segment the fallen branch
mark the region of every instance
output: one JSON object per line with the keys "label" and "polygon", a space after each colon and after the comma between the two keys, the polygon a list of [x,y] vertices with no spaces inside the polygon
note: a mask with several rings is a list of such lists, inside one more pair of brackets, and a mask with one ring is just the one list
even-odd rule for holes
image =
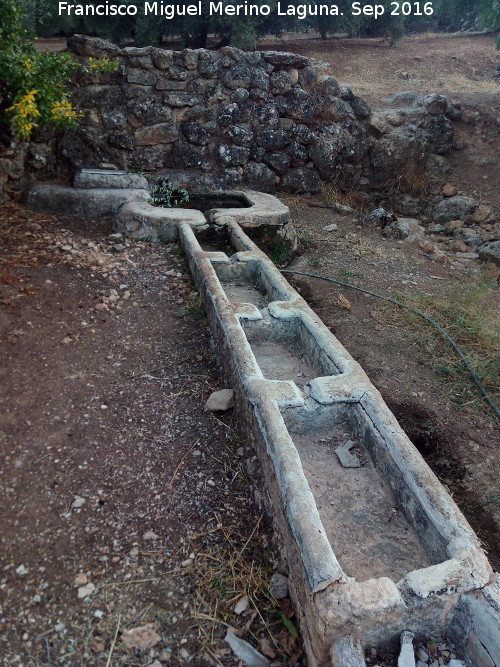
{"label": "fallen branch", "polygon": [[198,438],[189,449],[183,456],[179,462],[171,478],[169,483],[169,487],[172,488],[174,480],[181,466],[187,457],[194,448],[199,442]]}
{"label": "fallen branch", "polygon": [[326,204],[322,204],[313,202],[307,202],[307,205],[310,207],[335,210],[335,206]]}
{"label": "fallen branch", "polygon": [[116,628],[114,637],[111,645],[106,664],[106,667],[110,667],[111,663],[112,653],[113,653],[117,638],[120,626],[121,619],[121,615],[119,614],[118,616],[118,620]]}
{"label": "fallen branch", "polygon": [[116,582],[112,582],[101,584],[101,588],[102,587],[114,586],[119,585],[134,584],[148,582],[153,581],[157,581],[162,577],[157,577],[155,578],[149,578],[145,579],[131,580]]}

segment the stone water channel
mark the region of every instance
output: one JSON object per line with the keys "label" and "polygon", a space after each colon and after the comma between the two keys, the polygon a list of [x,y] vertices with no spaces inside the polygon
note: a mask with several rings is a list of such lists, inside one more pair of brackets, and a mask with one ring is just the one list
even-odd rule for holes
{"label": "stone water channel", "polygon": [[[248,191],[233,193],[247,204],[238,208],[212,209],[206,216],[193,209],[162,209],[151,205],[144,190],[124,187],[114,213],[114,229],[141,238],[180,241],[204,303],[213,338],[214,349],[229,384],[236,392],[238,415],[260,459],[264,497],[289,571],[291,596],[295,602],[310,666],[364,666],[364,648],[395,646],[404,630],[422,639],[437,633],[452,639],[466,664],[488,667],[500,664],[500,586],[472,529],[401,428],[362,369],[243,230],[264,223],[282,230],[288,222],[288,209],[272,196]],[[93,209],[110,207],[105,189],[96,188],[100,176],[95,173],[86,189],[36,186],[27,196],[34,208],[74,206],[93,198]]]}

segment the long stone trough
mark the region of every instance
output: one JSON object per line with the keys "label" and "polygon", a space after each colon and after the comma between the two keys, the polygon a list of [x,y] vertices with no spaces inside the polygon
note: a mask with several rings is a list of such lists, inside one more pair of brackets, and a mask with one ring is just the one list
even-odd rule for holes
{"label": "long stone trough", "polygon": [[[393,645],[404,629],[423,637],[454,633],[456,641],[465,645],[465,625],[469,636],[473,625],[465,592],[483,590],[490,601],[480,600],[479,620],[486,614],[498,619],[498,607],[491,603],[499,587],[489,586],[494,576],[475,533],[397,422],[364,371],[235,221],[225,227],[234,255],[203,249],[189,223],[179,223],[179,237],[207,312],[217,356],[236,395],[240,417],[245,421],[259,458],[278,539],[289,568],[291,593],[300,619],[310,665],[364,665],[363,647]],[[342,466],[338,446],[354,459],[353,467]],[[485,656],[483,664],[494,664],[484,643],[479,642]],[[499,629],[490,638],[492,652],[500,636]]]}
{"label": "long stone trough", "polygon": [[[367,375],[243,229],[264,224],[283,233],[289,225],[289,210],[272,196],[248,191],[229,193],[245,200],[243,208],[211,210],[207,216],[196,210],[164,209],[150,205],[146,182],[128,174],[84,170],[75,178],[75,188],[37,184],[27,195],[28,206],[44,212],[55,210],[113,217],[113,229],[138,238],[167,241],[179,238],[206,309],[216,354],[229,384],[235,391],[239,416],[260,460],[262,498],[273,521],[276,538],[289,572],[290,591],[298,614],[310,667],[362,667],[365,648],[395,648],[404,630],[423,640],[432,636],[451,637],[466,664],[481,667],[500,667],[500,580],[493,573],[479,541],[454,502],[403,431]],[[221,241],[214,251],[213,238]]]}

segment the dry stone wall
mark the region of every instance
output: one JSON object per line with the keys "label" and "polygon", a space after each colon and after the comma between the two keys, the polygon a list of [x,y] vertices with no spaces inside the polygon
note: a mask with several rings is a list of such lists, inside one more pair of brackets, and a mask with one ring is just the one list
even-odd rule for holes
{"label": "dry stone wall", "polygon": [[280,52],[244,52],[234,48],[170,51],[151,47],[122,49],[104,40],[77,35],[68,40],[68,50],[77,58],[108,56],[119,63],[118,71],[95,78],[83,73],[74,83],[73,99],[85,114],[78,129],[54,134],[40,129],[29,144],[4,140],[0,155],[0,182],[7,198],[34,180],[68,180],[78,167],[101,167],[105,162],[122,169],[161,173],[170,170],[180,181],[188,179],[191,185],[225,187],[244,186],[267,192],[316,192],[323,180],[336,180],[341,187],[383,188],[413,161],[425,162],[432,154],[443,154],[452,147],[452,108],[443,96],[398,100],[399,110],[372,115],[368,104],[330,76],[321,75],[304,56]]}

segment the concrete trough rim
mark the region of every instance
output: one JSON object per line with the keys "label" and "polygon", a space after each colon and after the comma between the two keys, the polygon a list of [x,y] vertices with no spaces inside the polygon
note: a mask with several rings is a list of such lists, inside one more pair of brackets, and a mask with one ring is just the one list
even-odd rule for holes
{"label": "concrete trough rim", "polygon": [[259,192],[254,190],[242,188],[243,189],[217,190],[210,191],[211,193],[239,197],[245,200],[249,205],[248,207],[238,208],[215,208],[213,213],[210,213],[207,217],[208,220],[216,225],[229,225],[234,222],[248,228],[260,226],[263,224],[270,226],[278,226],[283,225],[289,222],[291,215],[289,207],[282,203],[278,198],[271,194]]}

